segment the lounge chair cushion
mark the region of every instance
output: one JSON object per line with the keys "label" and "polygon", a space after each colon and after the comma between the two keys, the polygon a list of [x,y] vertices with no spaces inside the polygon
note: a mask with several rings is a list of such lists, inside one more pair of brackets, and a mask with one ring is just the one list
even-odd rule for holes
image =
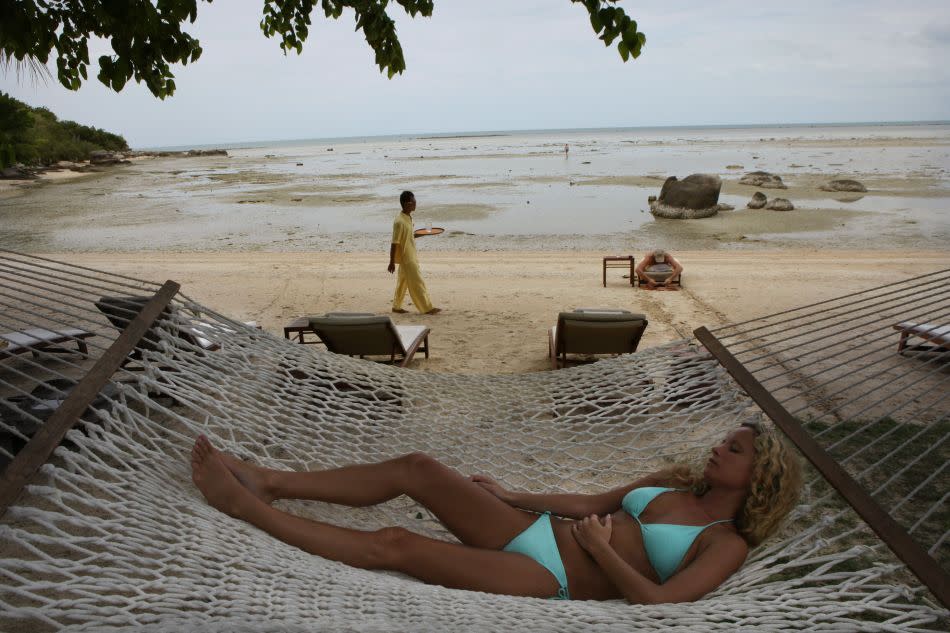
{"label": "lounge chair cushion", "polygon": [[[558,341],[558,346],[573,354],[606,354],[635,351],[634,338],[638,342],[646,323],[645,315],[637,313],[611,311],[585,312],[560,312],[557,324],[552,331],[552,341]],[[558,328],[562,323],[564,328],[559,337]]]}
{"label": "lounge chair cushion", "polygon": [[424,335],[429,328],[427,326],[419,325],[396,325],[395,327],[403,349],[407,351],[420,336]]}
{"label": "lounge chair cushion", "polygon": [[589,313],[612,314],[632,314],[628,310],[616,308],[601,308],[596,307],[592,308],[577,308],[573,311],[576,313]]}
{"label": "lounge chair cushion", "polygon": [[428,334],[430,330],[429,326],[413,325],[395,325],[388,316],[379,316],[367,313],[346,313],[336,312],[320,317],[309,317],[310,327],[327,346],[328,351],[353,356],[382,356],[391,358],[402,357],[402,367],[412,359],[417,349],[423,350],[428,358]]}
{"label": "lounge chair cushion", "polygon": [[901,322],[894,328],[920,336],[921,334],[925,338],[934,342],[950,342],[950,325],[940,325],[924,323],[905,322]]}
{"label": "lounge chair cushion", "polygon": [[42,328],[34,328],[25,330],[0,334],[0,338],[7,344],[3,348],[5,352],[13,354],[22,352],[31,349],[90,337],[92,334],[88,331],[76,328],[66,328],[54,331]]}
{"label": "lounge chair cushion", "polygon": [[390,355],[395,351],[401,354],[405,353],[405,348],[391,319],[387,316],[335,313],[335,316],[310,317],[310,326],[327,346],[330,351],[354,356],[379,355]]}

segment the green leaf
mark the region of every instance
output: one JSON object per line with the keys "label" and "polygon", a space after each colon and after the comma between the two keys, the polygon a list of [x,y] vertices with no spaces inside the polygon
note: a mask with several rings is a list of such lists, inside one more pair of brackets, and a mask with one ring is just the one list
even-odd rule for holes
{"label": "green leaf", "polygon": [[603,29],[603,24],[599,18],[598,14],[595,12],[591,12],[590,17],[590,22],[593,29],[595,33],[599,33]]}

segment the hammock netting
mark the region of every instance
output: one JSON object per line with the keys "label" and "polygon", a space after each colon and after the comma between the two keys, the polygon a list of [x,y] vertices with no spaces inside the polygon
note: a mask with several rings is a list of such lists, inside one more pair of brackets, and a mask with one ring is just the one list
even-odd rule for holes
{"label": "hammock netting", "polygon": [[[702,345],[691,339],[564,370],[524,375],[481,376],[438,374],[387,366],[300,345],[219,315],[179,293],[128,362],[110,381],[0,521],[0,631],[87,630],[714,630],[756,629],[913,631],[946,629],[949,614],[814,470],[800,504],[781,533],[754,550],[741,570],[705,599],[689,604],[630,605],[620,601],[547,601],[446,589],[397,574],[361,570],[305,553],[208,506],[190,480],[190,451],[196,435],[206,433],[218,447],[270,468],[317,469],[385,459],[423,450],[464,473],[486,472],[511,487],[540,491],[600,492],[670,464],[700,458],[740,421],[769,421]],[[896,351],[898,321],[946,325],[950,311],[950,275],[946,271],[815,306],[713,331],[946,570],[948,565],[948,349]],[[78,355],[76,334],[49,346],[0,347],[0,459],[8,462],[119,335],[116,325],[96,303],[107,297],[150,297],[160,285],[32,256],[0,251],[0,333],[82,329],[89,356]],[[278,506],[301,516],[366,530],[396,525],[448,541],[455,538],[408,497],[370,508],[351,508],[316,502],[278,501]]]}

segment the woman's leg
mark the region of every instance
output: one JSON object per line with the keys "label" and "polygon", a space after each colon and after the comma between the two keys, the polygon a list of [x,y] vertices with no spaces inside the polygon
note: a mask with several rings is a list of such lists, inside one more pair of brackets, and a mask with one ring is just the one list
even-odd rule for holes
{"label": "woman's leg", "polygon": [[445,542],[418,535],[401,528],[388,528],[374,532],[366,532],[342,528],[294,516],[272,507],[241,485],[213,447],[207,442],[196,442],[192,455],[193,481],[211,505],[227,514],[247,521],[282,541],[314,554],[361,568],[394,570],[403,572],[431,584],[510,595],[548,597],[557,595],[558,583],[552,574],[526,556]]}
{"label": "woman's leg", "polygon": [[[533,523],[537,516],[510,506],[453,469],[422,453],[415,453],[379,463],[348,466],[324,471],[302,472],[267,470],[247,464],[225,453],[220,453],[222,461],[241,483],[266,503],[281,498],[308,499],[354,506],[363,506],[379,504],[404,494],[409,496],[432,512],[461,542],[480,548],[501,549],[514,537]],[[212,450],[207,438],[200,436],[195,446],[203,444]]]}

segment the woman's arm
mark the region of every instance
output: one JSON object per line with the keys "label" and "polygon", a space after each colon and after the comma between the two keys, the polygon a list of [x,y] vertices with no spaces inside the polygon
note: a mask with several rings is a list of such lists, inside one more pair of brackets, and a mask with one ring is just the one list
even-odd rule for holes
{"label": "woman's arm", "polygon": [[602,522],[597,516],[588,517],[574,525],[573,530],[576,540],[591,556],[626,600],[632,604],[646,604],[688,602],[697,600],[718,587],[742,565],[747,555],[748,547],[741,537],[731,535],[713,540],[706,544],[693,561],[685,568],[677,572],[663,584],[658,584],[629,565],[609,544],[612,527],[611,518],[608,514]]}
{"label": "woman's arm", "polygon": [[654,473],[624,486],[600,494],[536,493],[507,490],[492,478],[482,475],[473,475],[470,479],[510,505],[528,510],[539,512],[548,511],[556,515],[576,519],[580,519],[593,514],[609,514],[620,508],[623,497],[631,490],[640,487],[658,485],[660,473]]}

